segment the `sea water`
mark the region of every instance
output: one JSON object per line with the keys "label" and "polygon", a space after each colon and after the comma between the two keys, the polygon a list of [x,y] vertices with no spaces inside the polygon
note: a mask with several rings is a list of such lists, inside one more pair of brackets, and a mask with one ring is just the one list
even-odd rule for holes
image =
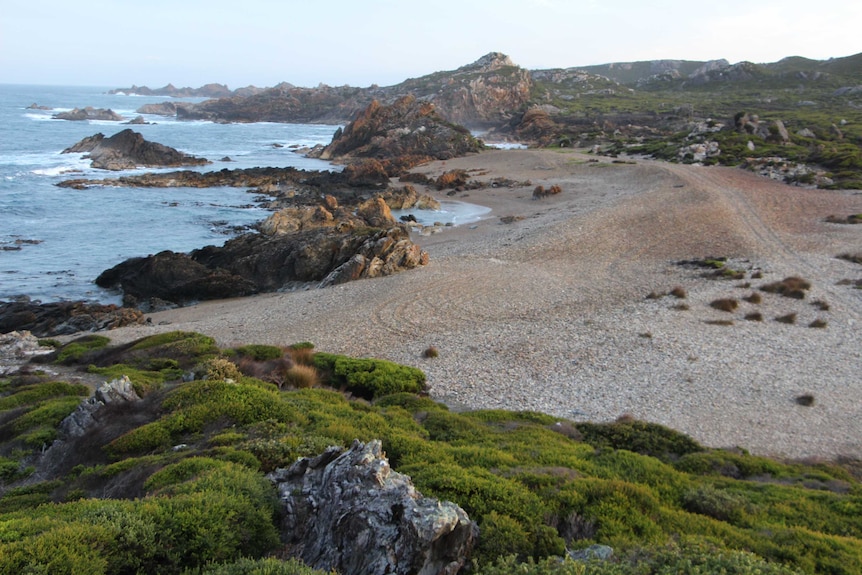
{"label": "sea water", "polygon": [[[107,137],[129,127],[148,139],[212,161],[209,165],[189,169],[211,171],[257,167],[293,167],[312,170],[341,169],[328,163],[293,153],[291,146],[309,147],[329,143],[338,125],[268,123],[224,124],[202,121],[178,121],[174,118],[141,114],[136,111],[143,104],[168,101],[193,103],[203,99],[172,99],[162,96],[110,95],[105,87],[65,87],[0,85],[0,302],[24,295],[38,301],[79,300],[119,303],[121,295],[95,286],[94,279],[103,271],[127,259],[169,250],[184,252],[210,245],[221,245],[238,230],[264,219],[269,213],[253,204],[253,196],[246,188],[129,188],[97,187],[81,190],[56,187],[57,182],[74,178],[111,178],[143,171],[108,172],[91,168],[81,154],[61,154],[62,150],[99,131]],[[55,113],[88,106],[111,109],[129,121],[139,115],[151,124],[130,126],[108,121],[71,121],[51,119]],[[417,214],[422,221],[460,224],[478,219],[485,210],[469,204],[446,202],[441,211]],[[51,109],[28,109],[33,104]]]}

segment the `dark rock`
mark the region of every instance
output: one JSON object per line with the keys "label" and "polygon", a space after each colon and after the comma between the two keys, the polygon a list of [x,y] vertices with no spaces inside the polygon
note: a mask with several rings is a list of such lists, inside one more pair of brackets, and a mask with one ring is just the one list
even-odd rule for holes
{"label": "dark rock", "polygon": [[39,337],[50,337],[70,334],[83,331],[98,331],[136,324],[142,324],[145,320],[143,315],[139,310],[110,305],[94,304],[80,301],[68,302],[43,303],[24,301],[0,303],[0,333],[27,330]]}
{"label": "dark rock", "polygon": [[179,303],[188,303],[200,300],[219,299],[252,295],[257,291],[253,283],[222,269],[211,269],[193,260],[190,256],[169,251],[165,251],[145,258],[133,258],[125,261],[99,275],[96,281],[97,285],[108,288],[120,287],[124,291],[125,302],[137,305],[138,301],[153,298]]}
{"label": "dark rock", "polygon": [[48,106],[40,105],[33,103],[25,109],[44,110],[46,111],[54,109]]}
{"label": "dark rock", "polygon": [[161,144],[146,141],[141,134],[130,129],[126,129],[108,138],[100,133],[83,139],[69,148],[65,149],[62,153],[88,153],[85,157],[92,160],[92,167],[115,171],[135,168],[139,166],[154,167],[164,167],[190,165],[204,165],[210,162],[205,159],[185,154],[177,150]]}
{"label": "dark rock", "polygon": [[53,119],[57,119],[75,121],[100,120],[101,121],[121,121],[125,119],[109,109],[97,109],[89,106],[82,109],[76,108],[70,111],[57,113],[52,116]]}
{"label": "dark rock", "polygon": [[[152,297],[182,305],[203,300],[245,296],[260,292],[272,292],[294,283],[318,282],[321,287],[355,279],[376,277],[427,264],[428,255],[409,239],[409,231],[399,224],[385,230],[365,227],[357,231],[348,219],[343,225],[314,227],[297,232],[271,235],[259,234],[244,234],[228,241],[222,247],[210,246],[194,251],[187,255],[168,251],[144,258],[130,259],[104,272],[97,278],[96,283],[104,287],[118,287],[125,292],[127,305],[139,305]],[[342,267],[357,255],[362,256],[360,268]]]}
{"label": "dark rock", "polygon": [[281,532],[289,553],[314,568],[329,571],[375,575],[391,574],[454,575],[464,566],[476,540],[478,529],[459,506],[425,497],[418,493],[407,476],[392,471],[383,453],[380,440],[364,444],[356,440],[350,449],[330,448],[320,456],[300,459],[288,469],[279,469],[267,476],[277,487],[284,511]]}

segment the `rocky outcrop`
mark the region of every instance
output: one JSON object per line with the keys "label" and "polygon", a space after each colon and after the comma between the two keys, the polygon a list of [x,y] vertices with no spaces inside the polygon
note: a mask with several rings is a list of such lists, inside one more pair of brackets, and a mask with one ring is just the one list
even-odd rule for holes
{"label": "rocky outcrop", "polygon": [[[444,160],[482,150],[483,145],[467,129],[443,120],[436,112],[432,104],[420,101],[412,96],[406,96],[388,106],[373,102],[347,126],[343,130],[339,129],[321,155],[321,159],[347,161],[354,158],[371,158],[378,159],[407,158],[411,160],[397,162],[399,169],[403,170],[429,160]],[[390,176],[399,175],[390,171]]]}
{"label": "rocky outcrop", "polygon": [[93,397],[84,400],[75,411],[63,420],[58,427],[60,441],[81,437],[98,422],[97,412],[106,405],[119,402],[132,402],[141,400],[128,377],[124,376],[106,383],[96,389]]}
{"label": "rocky outcrop", "polygon": [[139,310],[109,305],[96,304],[79,301],[71,302],[67,301],[50,303],[31,302],[26,300],[0,303],[0,333],[27,330],[39,337],[51,337],[85,331],[97,331],[144,323],[145,319]]}
{"label": "rocky outcrop", "polygon": [[[147,308],[149,299],[156,298],[165,302],[182,305],[204,300],[246,296],[254,293],[275,291],[299,284],[329,285],[357,279],[379,277],[426,264],[428,255],[411,241],[407,229],[399,224],[389,228],[363,228],[356,231],[349,222],[342,226],[320,227],[297,232],[271,235],[245,234],[230,240],[221,247],[209,246],[184,255],[168,251],[143,258],[132,258],[102,273],[96,280],[97,285],[123,289],[125,305]],[[344,265],[356,260],[364,265]]]}
{"label": "rocky outcrop", "polygon": [[116,171],[140,167],[165,167],[210,164],[208,160],[185,154],[171,147],[145,140],[141,134],[130,129],[126,129],[107,138],[101,133],[85,138],[61,153],[86,153],[85,158],[91,159],[91,165],[95,168]]}
{"label": "rocky outcrop", "polygon": [[99,109],[88,106],[82,109],[76,108],[70,111],[57,113],[52,116],[53,119],[76,121],[98,120],[101,121],[115,121],[119,122],[125,120],[122,116],[109,109]]}
{"label": "rocky outcrop", "polygon": [[43,355],[53,352],[54,348],[40,345],[38,338],[31,333],[26,331],[13,331],[0,335],[0,377],[16,372],[20,366],[27,362],[32,358],[39,355]]}
{"label": "rocky outcrop", "polygon": [[330,448],[317,457],[300,459],[289,468],[277,470],[267,476],[277,487],[284,511],[280,532],[290,554],[316,569],[370,575],[455,575],[468,559],[477,536],[477,527],[460,507],[452,503],[424,497],[418,493],[407,476],[392,471],[383,453],[380,440],[364,444],[356,440],[349,450]]}

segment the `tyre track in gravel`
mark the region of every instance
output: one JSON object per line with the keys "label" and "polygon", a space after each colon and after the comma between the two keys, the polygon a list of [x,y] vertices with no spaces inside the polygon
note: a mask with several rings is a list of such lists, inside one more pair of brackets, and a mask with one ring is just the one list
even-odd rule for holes
{"label": "tyre track in gravel", "polygon": [[[728,168],[709,168],[686,166],[675,164],[662,164],[665,170],[675,175],[690,185],[714,194],[722,195],[729,200],[737,218],[758,241],[760,247],[766,253],[762,256],[768,264],[775,265],[776,261],[789,269],[800,269],[803,273],[794,274],[818,279],[829,275],[822,267],[812,262],[802,253],[789,244],[774,228],[765,222],[762,216],[739,186],[739,172],[727,172]],[[862,316],[862,300],[853,297],[847,290],[837,289],[833,282],[817,282],[818,290],[825,292],[834,300],[843,303],[842,311],[858,321]],[[766,187],[776,185],[770,182],[751,182],[756,186],[755,193],[773,193]],[[781,191],[789,196],[794,190],[786,186]],[[793,199],[788,197],[785,201],[789,203]]]}

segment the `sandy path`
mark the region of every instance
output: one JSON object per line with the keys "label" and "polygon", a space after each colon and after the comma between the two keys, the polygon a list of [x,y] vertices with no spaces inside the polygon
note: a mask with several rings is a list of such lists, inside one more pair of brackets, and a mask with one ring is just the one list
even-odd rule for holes
{"label": "sandy path", "polygon": [[[432,396],[456,407],[534,409],[573,419],[610,420],[624,413],[677,428],[712,446],[740,446],[757,453],[798,457],[862,456],[862,291],[835,284],[842,278],[862,278],[862,267],[833,257],[840,252],[862,252],[862,227],[822,223],[825,215],[862,213],[862,194],[796,189],[736,169],[706,168],[639,161],[635,164],[587,163],[587,157],[571,152],[509,150],[435,163],[416,170],[434,175],[453,168],[471,169],[478,180],[505,177],[531,185],[475,190],[456,198],[492,207],[492,215],[478,223],[415,239],[431,254],[431,263],[424,269],[324,289],[215,302],[152,315],[153,325],[111,332],[117,342],[171,329],[196,330],[216,337],[223,346],[245,342],[285,344],[308,340],[324,351],[381,357],[420,367],[428,374]],[[798,274],[814,283],[807,301],[765,294],[762,305],[744,303],[732,314],[714,310],[707,304],[719,296],[740,298],[753,290],[736,287],[740,281],[702,279],[699,272],[674,265],[675,260],[728,255],[736,267],[762,269],[764,280],[750,280],[754,286]],[[664,292],[678,284],[688,290],[687,311],[675,310],[675,298],[644,299],[652,291]],[[565,193],[541,200],[531,199],[532,187],[560,184]],[[773,318],[793,311],[799,315],[795,325],[778,324]],[[813,393],[816,405],[804,408],[793,400],[802,393]],[[441,351],[438,359],[421,359],[421,352],[431,344]],[[816,317],[829,321],[826,330],[806,327]],[[744,321],[744,315],[759,310],[766,321]],[[817,310],[810,301],[826,299],[830,311]],[[506,214],[524,218],[511,224],[499,223]],[[734,325],[712,325],[707,321],[728,319]]]}

